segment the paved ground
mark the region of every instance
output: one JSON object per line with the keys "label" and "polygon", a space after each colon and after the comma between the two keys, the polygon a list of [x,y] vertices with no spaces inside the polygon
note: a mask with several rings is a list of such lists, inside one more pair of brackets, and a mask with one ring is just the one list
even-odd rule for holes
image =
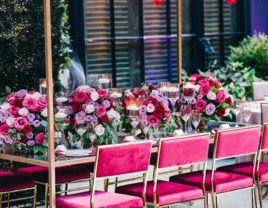
{"label": "paved ground", "polygon": [[[223,195],[219,197],[219,207],[222,208],[248,208],[252,207],[251,202],[251,193],[250,189],[245,191],[241,191]],[[187,205],[189,204],[184,204],[173,206],[171,207],[174,208],[202,208],[204,207],[202,201],[198,201],[200,202],[195,202],[193,206]],[[234,159],[229,159],[231,160],[226,160],[220,161],[216,163],[216,167],[234,163]],[[99,181],[97,184],[97,189],[99,190],[103,190],[103,181]],[[166,175],[159,177],[159,179],[166,180],[168,179],[171,174],[170,175]],[[264,201],[264,208],[268,208],[268,196]],[[79,183],[69,186],[72,187],[76,187],[81,186],[84,184],[80,183]],[[153,168],[151,166],[150,168],[150,172],[149,179],[152,179],[152,172]],[[211,167],[211,159],[209,159],[208,165],[208,169],[212,168]],[[109,187],[109,191],[113,191],[114,189],[113,187]],[[148,206],[148,208],[152,208],[154,206]],[[268,190],[265,186],[264,191]],[[44,208],[44,206],[39,206],[40,208]],[[209,201],[210,205],[211,208],[211,201]],[[209,196],[209,200],[211,200],[210,195]],[[258,206],[259,208],[259,204],[258,202]]]}

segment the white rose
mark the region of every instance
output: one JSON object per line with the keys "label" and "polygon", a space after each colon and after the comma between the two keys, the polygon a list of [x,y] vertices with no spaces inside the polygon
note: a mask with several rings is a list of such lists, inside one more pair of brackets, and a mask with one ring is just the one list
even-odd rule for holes
{"label": "white rose", "polygon": [[199,92],[199,88],[201,87],[198,83],[195,87],[195,91],[198,92]]}
{"label": "white rose", "polygon": [[90,113],[94,112],[95,109],[93,105],[89,104],[91,105],[87,105],[85,111],[86,113]]}
{"label": "white rose", "polygon": [[160,93],[156,90],[152,90],[151,95],[153,93],[157,95]]}
{"label": "white rose", "polygon": [[155,108],[152,104],[148,104],[147,107],[147,112],[151,113],[154,112]]}
{"label": "white rose", "polygon": [[115,117],[116,120],[120,120],[121,117],[119,113],[117,111]]}
{"label": "white rose", "polygon": [[7,110],[10,106],[10,104],[6,102],[7,103],[2,104],[1,107],[1,111],[5,113],[6,113]]}
{"label": "white rose", "polygon": [[109,119],[115,118],[116,114],[115,115],[116,111],[113,109],[109,109],[111,110],[107,111],[107,115]]}
{"label": "white rose", "polygon": [[230,112],[230,109],[228,107],[225,112],[224,116],[228,116]]}
{"label": "white rose", "polygon": [[208,99],[211,100],[215,100],[216,98],[216,94],[214,92],[210,91],[209,92],[207,96]]}
{"label": "white rose", "polygon": [[33,98],[37,100],[43,96],[38,92],[35,92],[32,96]]}
{"label": "white rose", "polygon": [[76,89],[80,89],[78,90],[86,93],[89,89],[90,87],[86,85],[82,86],[80,86]]}
{"label": "white rose", "polygon": [[30,113],[29,112],[26,108],[21,108],[18,113],[20,114],[18,115],[26,116]]}
{"label": "white rose", "polygon": [[96,133],[98,136],[102,136],[104,133],[104,127],[100,124],[98,125],[94,128]]}
{"label": "white rose", "polygon": [[234,83],[232,81],[229,86],[231,88],[235,87],[234,86]]}
{"label": "white rose", "polygon": [[47,108],[45,108],[41,113],[41,114],[43,117],[47,117]]}
{"label": "white rose", "polygon": [[98,92],[91,92],[91,93],[90,97],[92,101],[97,101],[99,99],[99,95]]}
{"label": "white rose", "polygon": [[14,118],[12,117],[8,117],[6,121],[7,125],[11,127],[12,127],[14,122]]}

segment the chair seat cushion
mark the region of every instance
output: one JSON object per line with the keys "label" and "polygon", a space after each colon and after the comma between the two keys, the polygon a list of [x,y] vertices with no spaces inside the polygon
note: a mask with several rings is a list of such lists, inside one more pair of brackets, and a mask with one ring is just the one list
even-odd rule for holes
{"label": "chair seat cushion", "polygon": [[[56,183],[60,183],[72,181],[85,179],[90,178],[90,171],[87,169],[83,167],[71,166],[66,166],[62,167],[57,167],[56,170]],[[20,168],[16,169],[15,173],[21,176],[25,176],[30,177],[36,181],[42,182],[44,183],[48,183],[48,169],[47,167],[37,166],[31,166],[33,167],[28,167]]]}
{"label": "chair seat cushion", "polygon": [[[253,181],[252,177],[232,173],[217,171],[215,171],[214,174],[213,184],[215,193],[219,193],[238,189],[243,188],[249,187],[253,185]],[[170,181],[189,185],[198,187],[202,188],[202,171],[198,171],[196,172],[188,173],[170,177]],[[211,176],[211,171],[207,169],[206,174],[205,183],[205,187],[206,191],[211,191],[211,184],[210,180]]]}
{"label": "chair seat cushion", "polygon": [[[143,206],[143,202],[142,198],[121,194],[107,192],[99,191],[95,191],[94,200],[94,208],[142,208]],[[56,207],[59,208],[91,208],[90,204],[91,192],[87,192],[85,193],[81,193],[72,195],[56,197]]]}
{"label": "chair seat cushion", "polygon": [[[225,172],[227,172],[239,174],[245,175],[251,177],[252,177],[252,172],[253,166],[252,162],[246,162],[244,163],[240,163],[226,166],[220,167],[217,170]],[[260,181],[263,182],[267,182],[268,180],[268,163],[260,163],[259,169]]]}
{"label": "chair seat cushion", "polygon": [[15,174],[2,171],[0,171],[0,192],[4,192],[11,191],[28,188],[34,188],[35,184],[34,185],[34,180],[31,179],[26,177],[22,178],[22,177]]}
{"label": "chair seat cushion", "polygon": [[[195,199],[201,198],[203,196],[203,192],[202,189],[195,187],[187,185],[181,184],[165,181],[158,180],[157,182],[157,186],[156,193],[157,203],[160,205],[164,205],[172,203],[180,202]],[[135,184],[123,186],[118,187],[116,190],[117,193],[122,193],[134,196],[142,197],[143,187],[143,183],[138,183],[136,184]],[[153,181],[151,181],[147,183],[146,197],[146,201],[149,202],[153,203],[154,198],[153,189],[153,185],[154,187]]]}

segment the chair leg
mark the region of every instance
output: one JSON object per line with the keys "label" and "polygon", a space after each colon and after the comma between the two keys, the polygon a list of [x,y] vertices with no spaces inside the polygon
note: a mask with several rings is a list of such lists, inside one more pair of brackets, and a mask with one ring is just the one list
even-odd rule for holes
{"label": "chair leg", "polygon": [[68,184],[67,182],[65,185],[65,192],[66,190],[65,195],[66,196],[67,196]]}
{"label": "chair leg", "polygon": [[213,192],[211,192],[212,206],[213,208],[217,208],[216,207],[215,197]]}
{"label": "chair leg", "polygon": [[0,208],[2,208],[2,194],[0,194]]}
{"label": "chair leg", "polygon": [[255,199],[254,195],[254,191],[255,190],[251,189],[251,193],[252,203],[252,208],[258,208],[256,207],[255,206],[255,201],[254,197]]}
{"label": "chair leg", "polygon": [[205,193],[204,198],[204,208],[207,208],[207,197]]}
{"label": "chair leg", "polygon": [[259,194],[259,196],[260,208],[263,208],[263,202],[262,198],[263,188],[261,185],[262,184],[257,183]]}
{"label": "chair leg", "polygon": [[[37,185],[35,185],[34,191],[34,195],[33,208],[36,208],[36,204],[37,190]],[[0,208],[1,208],[1,207],[0,206]]]}
{"label": "chair leg", "polygon": [[258,200],[257,193],[256,186],[254,186],[253,190],[254,188],[253,192],[254,190],[254,197],[255,207],[258,208],[258,204],[257,206],[258,202]]}
{"label": "chair leg", "polygon": [[218,200],[218,196],[217,195],[215,196],[216,202],[216,208],[219,208]]}
{"label": "chair leg", "polygon": [[190,172],[193,172],[194,170],[194,165],[191,165],[190,170]]}
{"label": "chair leg", "polygon": [[10,204],[9,199],[10,201],[10,193],[8,193],[8,199],[7,208],[10,208]]}
{"label": "chair leg", "polygon": [[209,199],[208,195],[210,194],[206,193],[206,198],[207,208],[209,208]]}
{"label": "chair leg", "polygon": [[48,206],[48,184],[46,184],[45,187],[45,208],[49,207]]}

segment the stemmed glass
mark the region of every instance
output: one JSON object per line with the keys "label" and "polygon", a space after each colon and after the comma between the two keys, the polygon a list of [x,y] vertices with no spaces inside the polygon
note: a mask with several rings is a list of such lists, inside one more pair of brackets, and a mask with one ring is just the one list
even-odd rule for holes
{"label": "stemmed glass", "polygon": [[136,135],[136,128],[138,125],[140,121],[139,120],[139,107],[133,105],[128,107],[127,108],[126,114],[129,119],[130,119],[130,123],[132,126],[134,130],[134,138]]}
{"label": "stemmed glass", "polygon": [[[150,129],[150,127],[148,124],[147,126],[143,126],[141,127],[143,132],[145,135],[145,139],[147,139],[147,135]],[[150,137],[149,138],[150,140]]]}
{"label": "stemmed glass", "polygon": [[237,99],[233,101],[232,106],[232,110],[231,108],[232,112],[236,115],[236,126],[234,127],[238,127],[237,118],[237,117],[241,110],[242,106],[242,101],[241,100],[237,100]]}
{"label": "stemmed glass", "polygon": [[190,105],[182,105],[180,109],[181,114],[181,118],[185,121],[185,134],[187,134],[187,122],[190,118],[192,116],[193,112]]}
{"label": "stemmed glass", "polygon": [[75,126],[75,130],[80,136],[81,148],[79,149],[83,149],[83,147],[82,136],[88,131],[89,125],[86,121],[84,124],[79,124],[76,122],[75,121],[74,128]]}
{"label": "stemmed glass", "polygon": [[201,114],[200,112],[195,110],[193,115],[192,118],[192,123],[195,128],[195,132],[193,133],[197,133],[197,128],[200,122],[202,116],[202,112]]}
{"label": "stemmed glass", "polygon": [[166,91],[163,91],[163,95],[166,99],[170,100],[170,101],[172,105],[172,109],[173,113],[175,110],[175,106],[176,102],[179,98],[179,84],[168,84],[167,87]]}
{"label": "stemmed glass", "polygon": [[89,133],[89,138],[91,142],[92,145],[91,146],[89,149],[91,149],[93,152],[96,148],[94,146],[94,140],[96,139],[96,135],[94,131],[94,129],[93,127]]}
{"label": "stemmed glass", "polygon": [[243,105],[242,110],[242,115],[246,123],[246,125],[249,120],[251,116],[251,106],[249,105]]}
{"label": "stemmed glass", "polygon": [[191,104],[191,102],[195,95],[195,84],[191,82],[184,82],[183,87],[183,94],[188,104]]}

